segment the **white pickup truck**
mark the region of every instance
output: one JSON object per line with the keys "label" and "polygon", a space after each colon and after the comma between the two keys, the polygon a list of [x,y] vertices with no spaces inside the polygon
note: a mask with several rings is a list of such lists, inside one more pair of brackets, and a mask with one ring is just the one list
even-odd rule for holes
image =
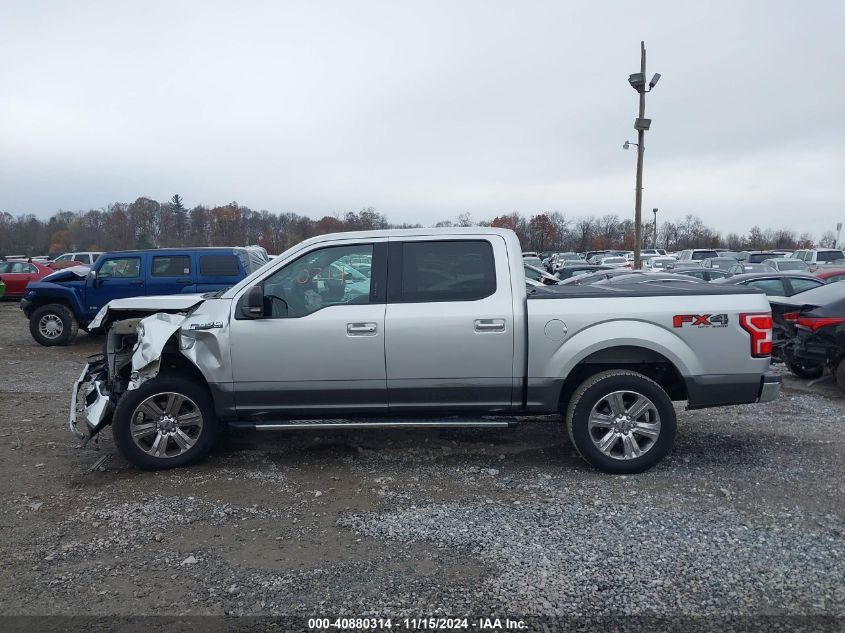
{"label": "white pickup truck", "polygon": [[105,354],[92,358],[72,391],[70,429],[88,439],[110,424],[123,455],[142,469],[160,469],[193,464],[209,453],[222,425],[261,430],[414,427],[499,427],[514,424],[522,415],[561,414],[574,447],[590,464],[608,473],[634,473],[651,467],[669,452],[676,432],[674,401],[687,401],[689,408],[771,401],[779,396],[780,378],[769,372],[772,330],[769,303],[760,291],[741,287],[682,283],[526,288],[520,244],[514,233],[499,228],[396,230],[322,235],[296,245],[230,289],[213,294],[113,300],[96,316],[89,329],[108,329]]}

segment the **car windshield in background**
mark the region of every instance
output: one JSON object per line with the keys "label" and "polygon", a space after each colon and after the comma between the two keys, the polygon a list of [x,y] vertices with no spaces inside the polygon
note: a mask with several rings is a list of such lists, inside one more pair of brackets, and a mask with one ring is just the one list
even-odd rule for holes
{"label": "car windshield in background", "polygon": [[750,253],[745,261],[750,264],[757,264],[762,262],[768,259],[773,259],[778,257],[778,253],[768,252],[762,253]]}
{"label": "car windshield in background", "polygon": [[606,257],[601,260],[603,264],[623,264],[627,261],[625,257]]}
{"label": "car windshield in background", "polygon": [[753,264],[746,263],[744,264],[739,264],[735,265],[731,272],[735,274],[739,274],[755,272],[771,272],[773,269],[769,266],[761,263]]}
{"label": "car windshield in background", "polygon": [[763,262],[765,264],[773,267],[780,271],[805,271],[809,269],[809,267],[804,261],[795,259],[770,259]]}
{"label": "car windshield in background", "polygon": [[736,265],[737,264],[737,260],[733,258],[711,258],[705,261],[705,266],[708,267],[718,269],[726,269]]}

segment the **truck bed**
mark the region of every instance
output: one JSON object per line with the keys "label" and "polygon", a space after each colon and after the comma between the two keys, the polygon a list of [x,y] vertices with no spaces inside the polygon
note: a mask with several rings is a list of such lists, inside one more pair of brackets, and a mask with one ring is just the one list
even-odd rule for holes
{"label": "truck bed", "polygon": [[732,295],[765,294],[760,290],[752,287],[728,285],[721,285],[706,283],[694,284],[687,282],[675,283],[648,283],[601,285],[597,284],[580,286],[574,285],[561,285],[555,286],[533,287],[528,290],[528,299],[596,298],[623,297],[656,297],[673,296]]}

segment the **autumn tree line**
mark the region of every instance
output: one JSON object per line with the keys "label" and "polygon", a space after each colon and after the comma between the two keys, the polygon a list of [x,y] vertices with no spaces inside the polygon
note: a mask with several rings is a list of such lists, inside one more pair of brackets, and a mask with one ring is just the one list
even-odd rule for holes
{"label": "autumn tree line", "polygon": [[[266,210],[257,211],[235,203],[212,207],[200,205],[188,209],[178,194],[163,203],[142,196],[131,203],[114,203],[105,208],[82,211],[60,211],[44,221],[31,214],[15,215],[0,211],[0,255],[55,255],[70,251],[101,251],[164,247],[261,245],[274,255],[309,237],[333,232],[396,228],[414,228],[422,225],[394,224],[372,207],[316,219],[293,212],[274,213]],[[438,222],[435,226],[488,226],[510,228],[518,235],[524,250],[563,250],[632,249],[634,244],[634,222],[614,214],[598,216],[569,216],[559,212],[539,213],[528,217],[514,211],[488,220],[475,220],[466,212],[455,219]],[[723,247],[738,250],[811,248],[815,239],[808,233],[798,234],[788,229],[752,227],[747,234],[730,233],[723,235],[694,215],[687,215],[680,221],[659,221],[656,246],[654,242],[653,221],[643,225],[644,247],[660,247],[671,251],[701,247]],[[819,246],[832,246],[836,236],[828,230],[819,241]]]}

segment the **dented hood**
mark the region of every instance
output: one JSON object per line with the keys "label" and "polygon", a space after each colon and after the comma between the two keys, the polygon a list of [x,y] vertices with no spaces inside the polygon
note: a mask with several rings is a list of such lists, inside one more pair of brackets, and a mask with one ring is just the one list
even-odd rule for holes
{"label": "dented hood", "polygon": [[95,331],[102,326],[110,312],[118,311],[131,312],[180,312],[190,309],[203,302],[204,298],[202,294],[180,294],[176,295],[143,296],[112,300],[102,308],[88,325],[89,331]]}
{"label": "dented hood", "polygon": [[41,279],[42,282],[53,282],[72,281],[84,279],[87,277],[90,271],[90,267],[83,265],[75,265],[49,274]]}

